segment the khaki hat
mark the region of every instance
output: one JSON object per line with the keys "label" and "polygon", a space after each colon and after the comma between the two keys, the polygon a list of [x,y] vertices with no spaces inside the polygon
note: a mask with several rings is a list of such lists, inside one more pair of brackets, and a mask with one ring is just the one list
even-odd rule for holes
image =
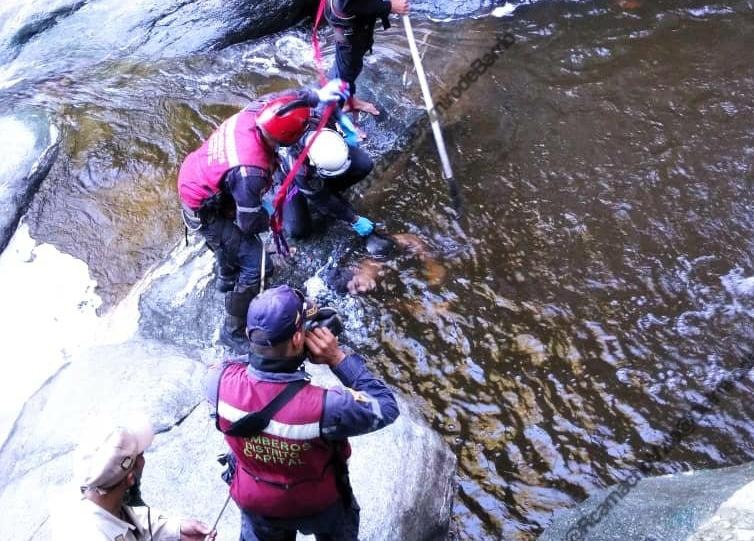
{"label": "khaki hat", "polygon": [[119,426],[107,435],[104,440],[96,441],[89,445],[80,445],[76,462],[76,480],[82,492],[92,489],[107,489],[121,482],[134,467],[136,462],[136,458],[146,450],[152,442],[154,435],[153,428],[147,419],[134,420],[126,426]]}

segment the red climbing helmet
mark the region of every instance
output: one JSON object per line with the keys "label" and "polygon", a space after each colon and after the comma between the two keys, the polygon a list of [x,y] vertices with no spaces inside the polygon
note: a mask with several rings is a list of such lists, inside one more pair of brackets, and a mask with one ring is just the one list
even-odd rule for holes
{"label": "red climbing helmet", "polygon": [[271,100],[262,108],[257,118],[257,125],[266,136],[282,146],[288,146],[294,144],[303,134],[308,124],[310,116],[310,107],[307,102],[294,96],[283,96]]}

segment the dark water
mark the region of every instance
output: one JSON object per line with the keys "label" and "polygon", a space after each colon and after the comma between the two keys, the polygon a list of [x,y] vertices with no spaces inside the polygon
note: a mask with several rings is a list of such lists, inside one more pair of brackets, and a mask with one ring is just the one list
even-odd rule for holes
{"label": "dark water", "polygon": [[[371,337],[352,337],[391,383],[422,401],[428,419],[456,451],[460,466],[455,525],[460,539],[534,539],[556,510],[578,503],[592,490],[615,482],[636,468],[642,452],[667,438],[678,418],[752,353],[754,302],[754,207],[750,196],[754,150],[754,13],[749,3],[625,2],[602,2],[536,4],[519,10],[514,18],[421,24],[418,31],[436,94],[451,90],[459,74],[509,29],[518,40],[444,115],[443,122],[465,201],[465,216],[455,223],[447,211],[448,199],[429,137],[394,159],[386,174],[375,180],[357,205],[395,230],[418,234],[441,259],[448,275],[439,283],[426,274],[420,262],[407,257],[374,296],[362,300]],[[312,80],[305,32],[301,31],[208,55],[158,61],[103,63],[68,76],[19,84],[4,92],[3,109],[22,105],[46,108],[60,116],[66,136],[62,156],[31,209],[32,234],[88,261],[105,300],[114,301],[182,238],[173,184],[180,159],[248,97]],[[654,465],[656,474],[735,464],[754,459],[752,375],[736,384],[694,432]],[[420,101],[399,28],[379,38],[375,62],[366,67],[371,90],[389,116],[410,98]]]}
{"label": "dark water", "polygon": [[[388,212],[392,227],[416,230],[440,252],[446,250],[447,281],[440,287],[424,285],[417,269],[405,272],[396,290],[382,297],[379,361],[398,387],[427,399],[426,413],[455,449],[461,466],[457,519],[462,539],[532,539],[549,521],[553,511],[580,501],[593,489],[617,482],[637,467],[641,453],[668,437],[684,413],[752,354],[754,303],[754,208],[751,197],[754,150],[754,56],[745,51],[754,41],[751,7],[745,4],[708,6],[705,10],[647,4],[625,13],[612,4],[538,6],[522,13],[513,26],[519,42],[450,109],[447,132],[466,199],[465,239],[456,234],[440,209],[448,203],[430,140],[418,147],[386,194],[368,199],[381,212]],[[754,410],[750,399],[754,378],[750,373],[672,451],[654,464],[656,474],[742,463],[754,457]],[[462,39],[488,43],[497,23],[485,19]]]}

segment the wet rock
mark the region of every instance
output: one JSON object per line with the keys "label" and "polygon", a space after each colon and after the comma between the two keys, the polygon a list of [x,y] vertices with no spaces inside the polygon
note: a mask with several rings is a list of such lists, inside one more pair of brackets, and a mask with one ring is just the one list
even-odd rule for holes
{"label": "wet rock", "polygon": [[[664,539],[698,541],[705,539],[748,539],[754,531],[754,462],[740,466],[642,479],[628,478],[625,484],[599,491],[577,507],[560,514],[538,541],[559,541],[563,539],[577,539],[585,541],[620,541],[628,540],[647,541]],[[579,520],[583,527],[579,529]]]}
{"label": "wet rock", "polygon": [[0,251],[4,250],[38,187],[49,171],[55,159],[60,139],[58,131],[45,114],[20,112],[12,115],[0,117],[0,146],[3,150],[3,158],[0,164]]}
{"label": "wet rock", "polygon": [[130,341],[118,345],[97,347],[69,354],[70,363],[50,378],[25,405],[10,435],[0,450],[0,503],[17,518],[0,524],[0,539],[39,539],[33,534],[47,520],[48,510],[41,502],[45,495],[44,487],[60,486],[72,476],[72,452],[88,426],[97,426],[100,419],[123,419],[124,412],[141,409],[150,416],[157,430],[165,431],[187,416],[197,405],[204,368],[202,364],[181,354],[173,348],[152,342]]}
{"label": "wet rock", "polygon": [[[351,438],[353,453],[349,463],[352,484],[361,509],[360,539],[367,541],[391,541],[397,539],[426,540],[445,539],[449,523],[455,466],[455,458],[440,437],[429,429],[419,414],[405,400],[399,400],[401,415],[395,423],[385,429],[369,435]],[[224,441],[209,418],[209,407],[203,403],[181,424],[168,433],[157,437],[153,451],[148,452],[143,486],[145,501],[161,509],[178,511],[186,516],[195,516],[213,524],[227,496],[227,487],[220,478],[222,468],[216,461],[216,456],[226,450]],[[238,539],[240,512],[231,501],[218,527],[218,541],[234,541]],[[315,374],[315,381],[324,379],[328,383],[334,383],[332,376]],[[320,367],[312,367],[316,374]]]}
{"label": "wet rock", "polygon": [[143,336],[190,348],[202,348],[210,345],[222,320],[224,309],[224,294],[215,291],[214,256],[196,236],[190,246],[179,245],[162,267],[172,268],[174,264],[183,266],[175,268],[176,272],[164,271],[151,284],[139,299],[140,331]]}
{"label": "wet rock", "polygon": [[[0,536],[4,539],[36,539],[42,541],[50,539],[49,508],[38,503],[49,498],[53,506],[61,498],[78,498],[72,478],[73,452],[89,426],[100,426],[103,419],[123,419],[126,413],[138,408],[150,414],[158,433],[152,448],[147,452],[143,495],[149,504],[182,516],[195,516],[212,523],[227,494],[215,457],[226,449],[221,436],[215,429],[206,404],[202,403],[200,383],[204,365],[166,345],[137,339],[113,346],[97,347],[72,355],[71,361],[29,400],[10,437],[0,451],[0,504],[17,518],[0,524]],[[414,539],[419,540],[444,539],[449,525],[456,460],[447,446],[408,402],[400,399],[401,418],[387,429],[352,439],[351,479],[362,509],[362,540]],[[232,505],[220,526],[220,541],[238,539],[238,512]],[[337,382],[326,368],[311,366],[316,381],[326,386]]]}
{"label": "wet rock", "polygon": [[[76,0],[60,0],[52,3],[39,1],[7,3],[5,9],[0,8],[0,56],[7,62],[4,71],[7,78],[58,73],[60,66],[87,65],[107,59],[130,56],[156,58],[173,56],[220,47],[287,28],[313,9],[312,0],[255,1],[238,0],[226,2],[211,0],[193,2],[170,1],[122,2],[118,0],[99,0],[91,2]],[[66,51],[65,56],[58,53],[62,50]]]}
{"label": "wet rock", "polygon": [[[60,0],[52,2],[36,0],[28,1],[12,0],[0,8],[0,60],[5,64],[0,71],[0,81],[50,75],[66,71],[63,67],[90,65],[105,60],[129,57],[163,58],[219,48],[286,29],[303,18],[314,13],[318,2],[314,0],[263,0],[252,2],[237,0],[222,2],[218,0],[122,2],[118,0]],[[412,4],[415,15],[441,18],[469,16],[493,7],[491,0],[470,0],[459,2],[432,0],[420,0]]]}

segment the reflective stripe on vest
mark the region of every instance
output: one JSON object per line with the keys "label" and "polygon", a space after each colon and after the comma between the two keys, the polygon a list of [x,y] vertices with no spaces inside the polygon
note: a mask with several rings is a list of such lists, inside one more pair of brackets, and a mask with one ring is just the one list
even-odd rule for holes
{"label": "reflective stripe on vest", "polygon": [[[320,429],[319,424],[319,420],[311,423],[298,425],[282,423],[272,419],[267,427],[264,431],[265,433],[283,438],[300,440],[313,439],[319,437]],[[220,400],[217,409],[217,413],[220,417],[234,423],[252,411],[238,409],[224,401]]]}
{"label": "reflective stripe on vest", "polygon": [[239,166],[247,166],[258,167],[271,172],[275,162],[275,152],[265,143],[256,127],[257,112],[245,109],[225,120],[199,148],[187,156],[181,167],[178,178],[178,190],[181,201],[190,209],[198,210],[206,199],[220,191],[220,183],[229,169]]}
{"label": "reflective stripe on vest", "polygon": [[[334,443],[320,437],[320,421],[324,409],[325,389],[312,385],[306,385],[274,415],[269,425],[258,435],[245,438],[225,435],[225,439],[236,457],[238,467],[231,485],[231,496],[242,509],[267,517],[289,518],[305,516],[321,512],[339,499],[332,464],[338,459]],[[245,364],[231,364],[224,371],[219,383],[217,412],[219,427],[226,431],[232,423],[250,412],[259,411],[281,392],[287,383],[256,380],[250,375]],[[348,456],[348,447],[343,453]]]}

